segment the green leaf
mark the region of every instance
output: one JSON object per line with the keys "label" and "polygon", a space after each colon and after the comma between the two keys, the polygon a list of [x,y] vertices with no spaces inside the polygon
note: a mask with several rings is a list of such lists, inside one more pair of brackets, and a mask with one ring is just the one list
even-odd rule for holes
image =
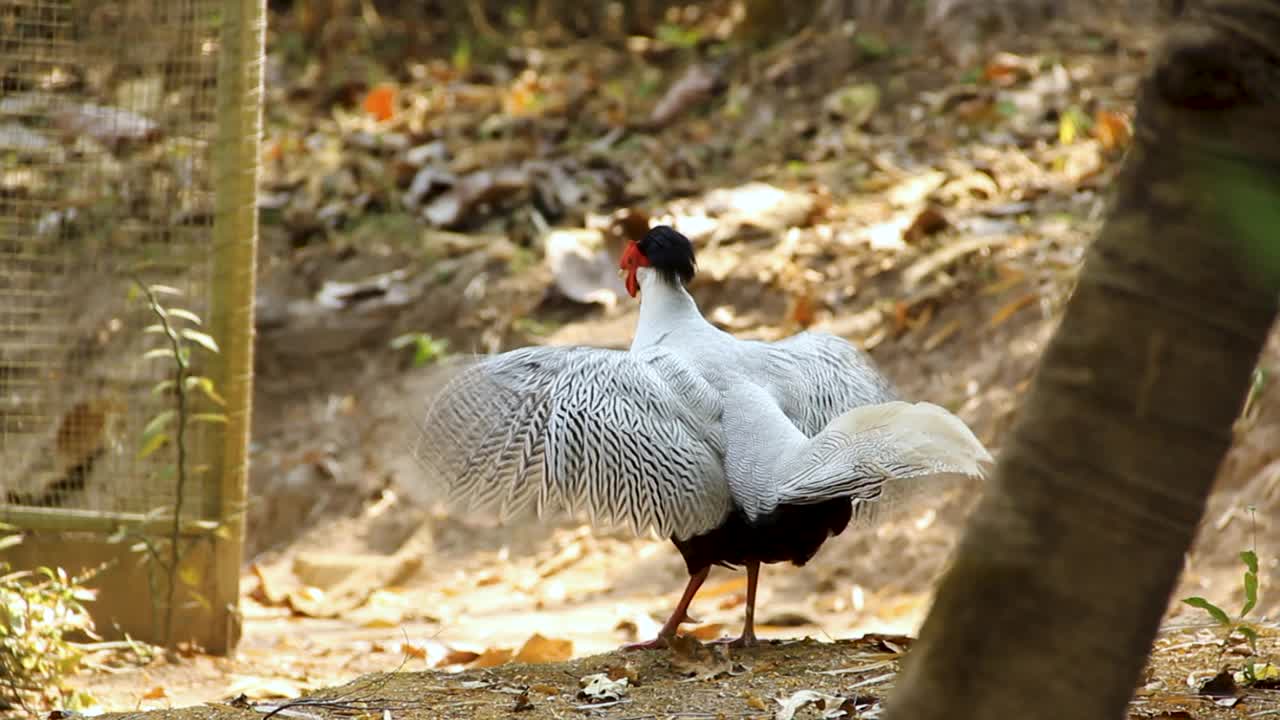
{"label": "green leaf", "polygon": [[197,591],[192,587],[188,587],[188,593],[197,606],[207,611],[212,609],[212,605],[208,599],[202,594]]}
{"label": "green leaf", "polygon": [[865,32],[854,35],[854,42],[863,53],[868,57],[872,59],[877,59],[886,56],[892,50],[884,38],[877,34]]}
{"label": "green leaf", "polygon": [[230,422],[226,415],[221,413],[195,413],[190,416],[191,422],[201,422],[223,424]]}
{"label": "green leaf", "polygon": [[1251,648],[1255,653],[1257,652],[1256,645],[1259,638],[1259,633],[1253,627],[1242,625],[1236,628],[1236,629],[1241,635],[1245,637]]}
{"label": "green leaf", "polygon": [[208,334],[189,328],[183,328],[180,332],[181,336],[200,345],[211,352],[217,353],[220,352],[219,348],[215,340]]}
{"label": "green leaf", "polygon": [[20,534],[10,534],[8,535],[0,536],[0,551],[2,551],[18,545],[23,542],[23,536]]}
{"label": "green leaf", "polygon": [[175,357],[172,349],[167,347],[162,348],[156,348],[149,350],[142,355],[143,360],[149,359],[162,358],[171,359]]}
{"label": "green leaf", "polygon": [[1258,561],[1256,553],[1252,550],[1240,552],[1240,559],[1246,566],[1249,572],[1257,575],[1259,568]]}
{"label": "green leaf", "polygon": [[186,585],[190,587],[199,586],[202,580],[202,576],[199,568],[193,565],[186,565],[181,567],[178,574],[181,581]]}
{"label": "green leaf", "polygon": [[202,324],[201,319],[197,315],[190,311],[180,308],[167,308],[166,313],[170,316],[186,320],[194,324],[198,325]]}
{"label": "green leaf", "polygon": [[167,392],[176,386],[175,380],[170,379],[161,381],[154,385],[151,392],[155,395],[161,395]]}
{"label": "green leaf", "polygon": [[390,341],[390,347],[397,349],[408,347],[414,348],[414,356],[413,363],[415,367],[420,367],[441,358],[446,354],[448,343],[447,339],[437,339],[426,333],[411,333],[398,336]]}
{"label": "green leaf", "polygon": [[209,378],[201,376],[191,376],[186,379],[187,390],[198,389],[207,397],[216,404],[220,406],[225,406],[226,402],[224,398],[216,391],[213,381]]}
{"label": "green leaf", "polygon": [[1258,576],[1253,572],[1245,572],[1243,583],[1245,597],[1245,601],[1242,609],[1239,615],[1242,617],[1250,612],[1257,604]]}
{"label": "green leaf", "polygon": [[1216,621],[1225,626],[1230,626],[1232,622],[1226,612],[1203,597],[1195,596],[1182,599],[1182,602],[1190,606],[1204,610]]}
{"label": "green leaf", "polygon": [[164,324],[155,323],[147,326],[143,328],[142,333],[161,334],[165,332]]}
{"label": "green leaf", "polygon": [[471,43],[465,36],[461,38],[451,54],[451,63],[456,70],[463,73],[470,67],[472,55]]}
{"label": "green leaf", "polygon": [[170,409],[159,413],[149,421],[142,431],[142,438],[148,438],[166,428],[176,414],[174,410]]}
{"label": "green leaf", "polygon": [[163,432],[158,432],[149,438],[140,449],[136,458],[140,460],[148,457],[163,446],[168,441],[169,437],[167,433]]}
{"label": "green leaf", "polygon": [[181,290],[170,286],[157,284],[149,286],[148,290],[157,295],[173,295],[177,296],[183,294]]}
{"label": "green leaf", "polygon": [[1245,417],[1252,417],[1252,411],[1266,386],[1268,378],[1268,374],[1266,369],[1262,367],[1256,367],[1253,373],[1251,383],[1241,415]]}

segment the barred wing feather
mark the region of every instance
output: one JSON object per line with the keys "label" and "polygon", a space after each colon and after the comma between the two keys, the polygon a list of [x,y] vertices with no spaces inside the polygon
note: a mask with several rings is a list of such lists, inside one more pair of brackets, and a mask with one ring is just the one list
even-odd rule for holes
{"label": "barred wing feather", "polygon": [[657,347],[635,353],[584,347],[530,347],[484,359],[463,369],[434,400],[422,426],[416,454],[452,504],[494,513],[502,520],[530,507],[540,515],[555,508],[587,516],[594,525],[626,527],[638,534],[649,530],[683,539],[716,527],[731,510],[731,498],[724,476],[719,397],[693,369],[671,352]]}
{"label": "barred wing feather", "polygon": [[756,346],[763,366],[760,377],[786,416],[807,436],[812,437],[849,408],[895,400],[898,395],[890,383],[876,368],[868,355],[850,342],[830,334],[804,332],[776,342]]}

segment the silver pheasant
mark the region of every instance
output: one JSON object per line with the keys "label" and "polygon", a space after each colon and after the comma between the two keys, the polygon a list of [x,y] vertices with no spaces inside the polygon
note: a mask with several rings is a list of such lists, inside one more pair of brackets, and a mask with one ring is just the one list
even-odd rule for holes
{"label": "silver pheasant", "polygon": [[672,228],[660,225],[626,248],[621,263],[629,293],[642,298],[634,341],[628,351],[581,347],[529,347],[482,359],[463,368],[434,399],[424,421],[417,453],[431,481],[453,505],[508,518],[529,508],[540,514],[559,508],[586,517],[595,525],[672,538],[685,560],[691,578],[680,601],[656,639],[634,647],[662,646],[688,618],[688,607],[712,565],[743,566],[749,571],[746,617],[739,645],[754,644],[754,605],[760,563],[806,563],[829,537],[844,531],[857,508],[873,508],[886,493],[929,478],[982,475],[992,457],[962,421],[936,404],[903,402],[867,355],[843,339],[810,331],[773,343],[740,340],[706,322],[685,287],[695,272],[692,244]]}

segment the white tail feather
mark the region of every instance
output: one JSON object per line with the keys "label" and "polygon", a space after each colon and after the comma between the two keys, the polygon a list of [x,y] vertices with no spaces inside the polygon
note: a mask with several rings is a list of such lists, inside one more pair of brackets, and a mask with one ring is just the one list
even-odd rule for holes
{"label": "white tail feather", "polygon": [[838,497],[850,497],[854,502],[863,520],[927,487],[932,482],[960,476],[983,477],[994,459],[962,420],[939,406],[927,402],[911,403],[895,401],[852,409],[831,422],[827,428],[806,443],[783,468],[777,504],[810,504]]}

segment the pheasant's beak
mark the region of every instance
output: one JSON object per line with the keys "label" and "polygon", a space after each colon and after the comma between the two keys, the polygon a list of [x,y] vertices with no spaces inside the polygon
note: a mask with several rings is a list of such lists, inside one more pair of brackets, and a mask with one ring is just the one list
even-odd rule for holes
{"label": "pheasant's beak", "polygon": [[620,272],[625,273],[625,284],[627,291],[632,298],[636,297],[639,291],[639,286],[637,276],[637,268],[649,265],[649,261],[639,249],[635,242],[629,242],[624,250],[619,264]]}

